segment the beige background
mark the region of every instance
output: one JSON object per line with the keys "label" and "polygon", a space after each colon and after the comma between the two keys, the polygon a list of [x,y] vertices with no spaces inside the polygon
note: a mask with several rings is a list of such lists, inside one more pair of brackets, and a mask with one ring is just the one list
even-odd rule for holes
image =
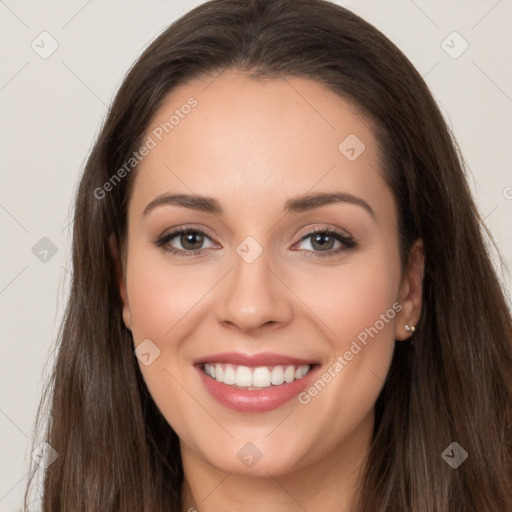
{"label": "beige background", "polygon": [[[2,237],[0,275],[1,340],[0,351],[0,511],[18,511],[27,472],[34,417],[42,385],[46,359],[52,360],[52,350],[68,290],[67,271],[70,267],[70,216],[74,186],[109,104],[125,72],[146,45],[171,22],[202,1],[124,1],[76,0],[64,2],[0,0],[0,39],[1,49],[0,84],[1,154],[0,227]],[[512,174],[511,170],[512,112],[512,1],[357,0],[340,2],[377,26],[401,48],[426,79],[458,141],[467,162],[471,184],[480,210],[497,242],[506,263],[511,263]],[[499,270],[506,290],[512,292],[511,276]],[[44,60],[37,52],[50,51],[58,43],[55,52]],[[454,58],[466,45],[470,45],[458,58]],[[57,252],[44,253],[52,245]],[[32,251],[38,241],[42,248]]]}

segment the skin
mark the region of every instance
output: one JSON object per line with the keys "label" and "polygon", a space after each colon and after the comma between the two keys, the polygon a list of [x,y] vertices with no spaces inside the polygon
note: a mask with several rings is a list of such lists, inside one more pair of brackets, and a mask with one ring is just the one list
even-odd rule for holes
{"label": "skin", "polygon": [[[316,82],[300,78],[253,80],[233,69],[212,80],[194,81],[172,91],[153,119],[148,134],[193,95],[199,104],[140,162],[128,208],[128,234],[121,262],[117,256],[119,286],[124,305],[123,318],[137,345],[149,338],[161,353],[150,365],[138,364],[154,401],[180,438],[184,470],[183,511],[295,511],[347,510],[368,451],[374,422],[374,406],[388,372],[395,342],[411,337],[403,325],[415,325],[420,315],[423,256],[421,240],[414,245],[409,265],[402,266],[399,254],[397,207],[392,193],[381,176],[379,153],[370,123],[350,104]],[[241,414],[216,402],[205,389],[191,361],[211,353],[235,351],[246,353],[274,352],[320,362],[323,372],[348,350],[359,334],[378,320],[396,303],[403,307],[307,405],[293,399],[273,411]],[[283,214],[285,200],[309,192],[349,192],[370,204],[375,218],[359,205],[347,203],[328,204],[305,212]],[[181,225],[205,231],[202,254],[178,258],[155,245],[155,239]],[[222,216],[168,204],[142,214],[154,197],[167,193],[199,194],[215,197],[225,210]],[[312,238],[300,239],[316,228],[337,228],[355,238],[357,245],[334,255],[341,242],[326,246],[330,256],[313,258],[310,253],[323,253]],[[355,134],[367,147],[355,161],[349,161],[337,148],[349,134]],[[249,264],[235,250],[247,236],[253,236],[264,252]],[[249,441],[263,454],[260,460],[250,468],[242,464],[236,453]],[[186,252],[183,237],[176,236],[168,245]]]}

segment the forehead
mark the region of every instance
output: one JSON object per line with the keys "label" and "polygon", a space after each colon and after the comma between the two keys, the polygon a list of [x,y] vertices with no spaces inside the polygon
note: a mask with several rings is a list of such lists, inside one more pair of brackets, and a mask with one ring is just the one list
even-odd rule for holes
{"label": "forehead", "polygon": [[153,147],[140,163],[136,175],[132,201],[139,211],[156,196],[169,192],[207,195],[219,198],[226,208],[249,207],[260,208],[275,204],[283,205],[287,197],[318,191],[341,190],[365,197],[367,201],[393,200],[381,176],[379,153],[370,122],[351,104],[321,84],[308,79],[295,77],[255,80],[235,71],[183,85],[172,91],[155,114],[146,133]]}

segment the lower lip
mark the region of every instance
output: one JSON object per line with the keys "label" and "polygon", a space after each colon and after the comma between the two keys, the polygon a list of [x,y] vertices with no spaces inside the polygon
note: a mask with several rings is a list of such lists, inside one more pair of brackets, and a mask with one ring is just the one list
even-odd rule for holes
{"label": "lower lip", "polygon": [[233,410],[240,412],[248,412],[253,413],[269,411],[278,408],[296,396],[306,388],[319,366],[313,367],[307,375],[300,379],[292,382],[259,390],[246,390],[227,385],[219,382],[205,374],[201,366],[196,366],[204,385],[211,395],[221,404]]}

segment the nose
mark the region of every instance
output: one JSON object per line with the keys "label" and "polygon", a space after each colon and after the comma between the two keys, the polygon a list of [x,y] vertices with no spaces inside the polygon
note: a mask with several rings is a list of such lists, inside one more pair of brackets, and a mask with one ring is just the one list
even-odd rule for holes
{"label": "nose", "polygon": [[273,267],[267,256],[268,252],[264,251],[255,261],[249,263],[235,253],[233,259],[233,268],[226,277],[222,286],[218,287],[215,304],[218,321],[225,326],[247,333],[262,329],[282,327],[290,322],[293,316],[293,294],[285,284],[285,280]]}

